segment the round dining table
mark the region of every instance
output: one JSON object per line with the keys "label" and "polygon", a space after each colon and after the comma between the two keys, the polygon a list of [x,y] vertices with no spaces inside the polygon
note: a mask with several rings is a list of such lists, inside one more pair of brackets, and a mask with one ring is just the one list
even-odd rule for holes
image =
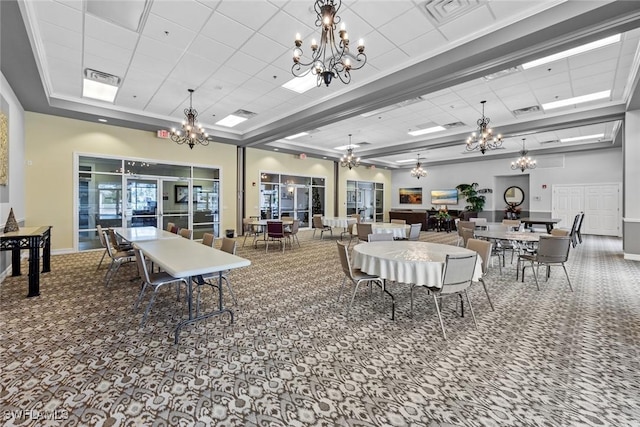
{"label": "round dining table", "polygon": [[505,240],[517,242],[538,242],[541,236],[550,234],[544,233],[515,231],[497,230],[478,230],[476,229],[473,236],[489,240]]}
{"label": "round dining table", "polygon": [[[353,266],[367,273],[378,276],[384,279],[409,284],[432,287],[442,287],[442,274],[447,255],[477,254],[476,252],[462,247],[428,242],[410,241],[385,241],[383,242],[370,242],[357,244],[353,248]],[[482,259],[478,255],[473,276],[473,281],[478,281],[482,274]]]}
{"label": "round dining table", "polygon": [[354,224],[356,224],[357,221],[355,217],[322,217],[322,223],[326,226],[342,228],[347,229]]}
{"label": "round dining table", "polygon": [[[389,223],[373,222],[375,223],[370,223],[372,227],[372,234],[380,234],[389,233],[393,234],[394,239],[406,239],[409,233],[410,229],[410,225],[406,224],[394,223]],[[353,229],[353,234],[357,235],[357,224]]]}

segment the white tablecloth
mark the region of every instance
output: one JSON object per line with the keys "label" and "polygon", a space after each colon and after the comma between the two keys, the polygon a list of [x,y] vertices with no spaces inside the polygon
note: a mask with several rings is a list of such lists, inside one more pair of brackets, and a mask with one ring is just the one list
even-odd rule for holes
{"label": "white tablecloth", "polygon": [[408,234],[410,230],[410,225],[405,224],[391,223],[372,223],[372,231],[374,234],[387,233],[392,233],[394,238],[407,238]]}
{"label": "white tablecloth", "polygon": [[474,230],[474,236],[486,239],[503,240],[522,242],[538,242],[541,235],[548,235],[547,233],[527,232],[517,232],[501,230]]}
{"label": "white tablecloth", "polygon": [[[353,247],[353,265],[366,273],[376,275],[382,278],[403,283],[434,287],[440,287],[443,267],[447,254],[475,254],[475,251],[460,247],[434,243],[410,241],[396,241],[392,242],[377,242],[361,243]],[[482,259],[478,255],[473,278],[475,282],[482,276]]]}
{"label": "white tablecloth", "polygon": [[322,219],[323,225],[327,226],[336,227],[347,229],[352,225],[356,223],[356,218],[350,217],[323,217]]}

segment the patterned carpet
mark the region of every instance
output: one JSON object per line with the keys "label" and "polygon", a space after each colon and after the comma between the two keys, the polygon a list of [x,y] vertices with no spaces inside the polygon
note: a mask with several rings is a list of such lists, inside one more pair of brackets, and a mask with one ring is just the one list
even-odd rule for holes
{"label": "patterned carpet", "polygon": [[[390,284],[397,301],[395,321],[390,320],[390,303],[364,288],[358,294],[348,320],[344,315],[346,304],[335,304],[342,276],[334,238],[312,239],[310,230],[299,232],[301,247],[286,251],[239,248],[238,255],[251,259],[253,265],[230,273],[238,301],[232,326],[227,315],[184,328],[179,345],[173,344],[173,328],[186,314],[185,303],[176,301],[175,287],[162,290],[144,328],[138,328],[143,310],[131,310],[139,289],[134,263],[123,267],[108,288],[103,283],[104,268],[95,272],[101,252],[52,256],[52,272],[41,275],[41,297],[26,299],[26,277],[7,277],[0,287],[0,404],[4,425],[207,426],[640,426],[640,263],[622,259],[621,239],[591,236],[571,252],[568,268],[575,291],[571,294],[561,270],[554,270],[548,282],[542,281],[538,292],[529,271],[524,283],[515,281],[515,263],[500,274],[492,267],[487,282],[496,310],[491,311],[480,283],[472,286],[471,297],[480,327],[475,331],[470,316],[458,317],[453,301],[445,303],[444,320],[449,341],[443,340],[434,307],[426,292],[418,291],[414,318],[409,318],[409,286]],[[421,240],[454,243],[455,234],[422,232]],[[215,304],[215,294],[208,289],[202,294],[205,308]]]}

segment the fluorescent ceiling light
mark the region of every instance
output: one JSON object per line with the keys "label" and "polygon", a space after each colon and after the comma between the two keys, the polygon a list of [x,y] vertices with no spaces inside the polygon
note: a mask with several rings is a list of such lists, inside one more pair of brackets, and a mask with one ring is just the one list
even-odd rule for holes
{"label": "fluorescent ceiling light", "polygon": [[409,132],[407,133],[412,136],[417,136],[432,133],[446,130],[447,129],[442,126],[434,126],[436,127],[432,127],[418,130]]}
{"label": "fluorescent ceiling light", "polygon": [[596,134],[584,136],[565,138],[560,139],[560,142],[573,142],[582,140],[595,139],[599,139],[604,137],[603,133],[599,134]]}
{"label": "fluorescent ceiling light", "polygon": [[347,145],[336,147],[334,147],[334,149],[339,151],[344,150],[350,148],[358,148],[361,146],[354,144],[350,144],[352,145]]}
{"label": "fluorescent ceiling light", "polygon": [[214,124],[227,127],[233,127],[242,122],[246,121],[247,119],[248,118],[238,116],[231,114],[224,118]]}
{"label": "fluorescent ceiling light", "polygon": [[118,89],[118,87],[111,85],[88,79],[84,78],[83,81],[83,97],[95,99],[108,102],[114,102]]}
{"label": "fluorescent ceiling light", "polygon": [[105,123],[108,121],[106,119],[102,118],[101,118],[97,120],[100,122]]}
{"label": "fluorescent ceiling light", "polygon": [[283,88],[288,89],[294,91],[298,93],[303,93],[317,86],[317,76],[310,72],[303,77],[295,77],[282,85]]}
{"label": "fluorescent ceiling light", "polygon": [[415,159],[408,159],[404,160],[397,160],[396,163],[408,163],[418,161]]}
{"label": "fluorescent ceiling light", "polygon": [[291,140],[299,137],[308,135],[308,132],[302,132],[283,138],[287,140]]}
{"label": "fluorescent ceiling light", "polygon": [[531,68],[551,62],[595,49],[615,43],[620,41],[621,34],[617,34],[612,36],[577,47],[529,62],[522,64],[522,68],[525,70]]}
{"label": "fluorescent ceiling light", "polygon": [[609,90],[599,92],[581,96],[571,98],[563,100],[542,104],[542,108],[545,110],[553,109],[587,102],[602,99],[609,98],[611,90]]}

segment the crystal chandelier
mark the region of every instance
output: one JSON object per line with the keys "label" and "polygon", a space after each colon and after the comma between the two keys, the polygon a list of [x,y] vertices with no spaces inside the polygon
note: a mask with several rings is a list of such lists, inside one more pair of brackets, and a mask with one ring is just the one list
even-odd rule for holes
{"label": "crystal chandelier", "polygon": [[190,107],[184,109],[185,119],[182,123],[182,131],[171,128],[170,139],[178,144],[188,144],[191,150],[197,144],[205,146],[209,145],[208,134],[203,130],[205,129],[197,124],[197,118],[198,114],[197,110],[192,107],[192,97],[194,90],[192,89],[188,89],[190,98]]}
{"label": "crystal chandelier", "polygon": [[416,167],[413,168],[410,173],[412,177],[419,179],[422,177],[426,177],[427,175],[427,171],[421,167],[420,156],[418,153],[417,164],[416,162]]}
{"label": "crystal chandelier", "polygon": [[493,135],[493,130],[489,127],[490,119],[484,115],[484,105],[487,101],[481,101],[482,107],[482,117],[477,120],[478,132],[473,132],[466,142],[466,150],[471,151],[480,150],[483,155],[488,149],[496,149],[502,145],[502,137],[499,133],[495,138]]}
{"label": "crystal chandelier", "polygon": [[360,165],[360,157],[356,157],[353,153],[353,149],[351,141],[352,134],[349,134],[349,144],[347,148],[347,153],[340,159],[341,167],[348,167],[351,171],[351,169]]}
{"label": "crystal chandelier", "polygon": [[535,169],[537,165],[535,160],[531,159],[531,157],[527,157],[528,152],[525,148],[525,138],[523,138],[522,149],[519,153],[521,157],[515,161],[511,163],[511,169],[513,170],[520,169],[523,173],[527,169]]}
{"label": "crystal chandelier", "polygon": [[[317,15],[315,26],[321,27],[320,46],[314,38],[311,43],[311,60],[307,63],[301,61],[303,53],[301,48],[302,42],[300,35],[296,33],[295,45],[293,56],[292,74],[297,77],[304,77],[310,72],[317,76],[317,84],[318,88],[323,83],[328,87],[334,77],[338,77],[345,85],[351,81],[350,71],[362,68],[366,63],[367,58],[364,52],[364,42],[359,39],[357,49],[358,53],[354,56],[349,51],[349,40],[347,31],[343,22],[338,33],[340,42],[336,45],[335,27],[341,22],[341,18],[336,14],[341,6],[342,0],[315,0],[314,9]],[[356,60],[355,66],[351,61],[350,57]]]}

